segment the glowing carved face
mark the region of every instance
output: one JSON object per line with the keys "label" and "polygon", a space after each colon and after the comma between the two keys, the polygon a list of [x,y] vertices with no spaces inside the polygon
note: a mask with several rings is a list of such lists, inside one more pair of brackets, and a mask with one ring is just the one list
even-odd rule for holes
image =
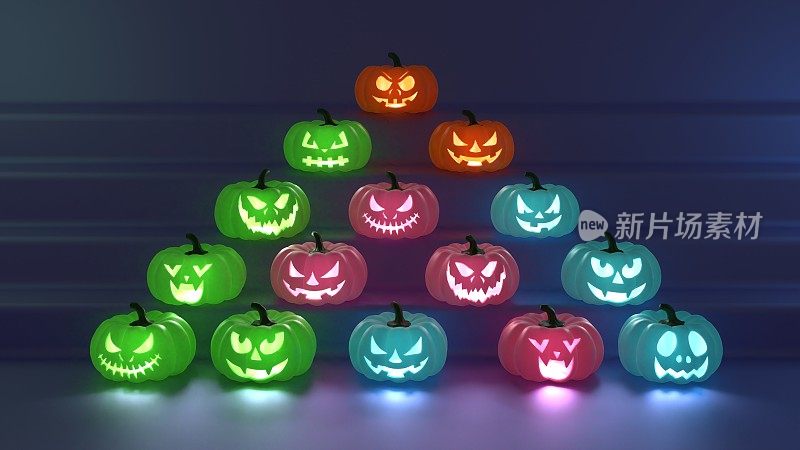
{"label": "glowing carved face", "polygon": [[371,195],[369,201],[369,207],[372,213],[366,211],[363,215],[364,222],[371,228],[384,234],[395,234],[399,235],[412,228],[419,220],[420,214],[412,210],[414,205],[412,195],[400,192],[393,192],[390,194],[384,195],[380,204],[375,196]]}
{"label": "glowing carved face", "polygon": [[284,347],[284,332],[280,331],[271,336],[264,336],[259,338],[257,333],[251,337],[242,337],[236,332],[230,333],[230,347],[237,354],[242,355],[237,364],[227,358],[226,362],[231,371],[238,377],[246,380],[263,381],[274,377],[282,372],[288,363],[288,357],[274,364],[270,360],[275,358],[264,358],[276,354]]}
{"label": "glowing carved face", "polygon": [[116,343],[110,332],[105,337],[104,345],[105,353],[100,353],[97,357],[102,368],[114,377],[121,377],[129,380],[150,375],[158,369],[161,356],[157,351],[153,351],[155,338],[152,332],[145,333],[142,341],[142,333],[131,333],[116,337]]}
{"label": "glowing carved face", "polygon": [[[634,258],[620,268],[615,267],[611,261],[603,261],[596,257],[591,257],[590,263],[593,271],[596,276],[603,280],[595,283],[587,282],[588,287],[592,294],[599,300],[610,303],[623,303],[628,302],[636,298],[645,290],[647,283],[635,284],[633,288],[628,287],[625,279],[635,279],[642,272],[642,259],[638,257]],[[600,289],[603,284],[607,285],[607,289]],[[611,284],[608,283],[608,279],[611,279]]]}
{"label": "glowing carved face", "polygon": [[394,70],[392,71],[385,71],[375,79],[375,87],[383,94],[377,95],[373,95],[374,100],[385,107],[391,109],[399,109],[404,108],[411,102],[415,100],[419,92],[415,90],[416,80],[407,70]]}
{"label": "glowing carved face", "polygon": [[[456,297],[475,303],[484,303],[489,299],[499,295],[502,291],[504,282],[506,278],[506,270],[502,267],[498,268],[498,261],[492,260],[486,262],[482,257],[473,262],[468,260],[463,261],[454,261],[448,264],[446,275],[448,286]],[[476,268],[475,263],[481,266]]]}
{"label": "glowing carved face", "polygon": [[576,338],[569,340],[562,340],[561,343],[547,339],[539,340],[529,338],[530,342],[539,353],[538,360],[539,370],[543,378],[555,381],[561,381],[567,379],[572,374],[575,360],[572,355],[582,338]]}
{"label": "glowing carved face", "polygon": [[309,154],[305,155],[300,161],[307,167],[325,167],[329,168],[346,166],[350,161],[348,157],[341,153],[328,155],[328,151],[334,151],[349,148],[349,143],[345,131],[341,131],[335,134],[324,132],[318,132],[314,135],[310,132],[306,130],[302,143],[302,147],[309,150]]}
{"label": "glowing carved face", "polygon": [[656,349],[658,353],[654,359],[654,369],[656,376],[660,379],[668,378],[674,380],[682,379],[687,381],[693,378],[697,379],[705,376],[709,365],[709,359],[707,355],[708,346],[706,341],[701,334],[693,330],[684,336],[679,337],[678,333],[670,330],[663,333],[657,343]]}
{"label": "glowing carved face", "polygon": [[271,236],[275,236],[294,225],[299,207],[297,200],[291,198],[290,194],[272,189],[268,189],[258,192],[258,195],[244,194],[239,197],[238,204],[239,216],[250,232]]}
{"label": "glowing carved face", "polygon": [[[411,347],[406,349],[401,349],[402,353],[402,358],[400,355],[397,348],[381,348],[376,342],[373,335],[370,344],[370,352],[376,361],[382,361],[383,364],[375,362],[365,355],[364,359],[370,369],[376,374],[385,373],[387,377],[397,379],[405,378],[408,373],[415,374],[422,370],[428,361],[428,357],[419,360],[423,350],[422,338],[420,336]],[[390,350],[392,355],[386,358]],[[409,364],[410,360],[414,363]]]}
{"label": "glowing carved face", "polygon": [[481,139],[482,144],[479,145],[479,138],[474,138],[470,144],[470,139],[464,140],[459,137],[457,133],[453,130],[452,137],[452,147],[448,147],[447,151],[450,157],[458,164],[466,163],[467,166],[474,167],[479,167],[485,164],[491,164],[500,157],[504,148],[498,148],[498,141],[497,132],[492,132],[490,136],[486,139]]}
{"label": "glowing carved face", "polygon": [[[296,268],[293,261],[289,261],[289,279],[284,279],[283,282],[288,291],[295,297],[301,296],[310,301],[321,301],[324,295],[331,297],[337,295],[346,284],[346,280],[341,278],[340,273],[340,261],[337,260],[333,266],[322,270],[322,273],[315,273],[314,268],[304,268],[304,273]],[[296,288],[291,286],[296,284]]]}
{"label": "glowing carved face", "polygon": [[203,277],[211,268],[213,264],[208,264],[200,265],[185,265],[180,264],[172,265],[164,264],[164,268],[171,278],[169,282],[170,286],[170,290],[175,300],[182,303],[190,304],[194,304],[200,301],[203,297],[204,285]]}
{"label": "glowing carved face", "polygon": [[525,231],[538,234],[555,228],[561,221],[561,205],[560,196],[556,194],[550,203],[540,208],[535,204],[530,205],[525,201],[521,195],[517,195],[517,215],[516,220],[520,227]]}

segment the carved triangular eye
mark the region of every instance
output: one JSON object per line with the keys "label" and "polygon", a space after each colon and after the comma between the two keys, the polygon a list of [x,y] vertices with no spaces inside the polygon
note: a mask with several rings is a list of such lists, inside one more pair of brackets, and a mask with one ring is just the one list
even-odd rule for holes
{"label": "carved triangular eye", "polygon": [[181,269],[182,265],[178,264],[179,265],[170,266],[166,264],[164,266],[170,276],[174,278],[177,274],[180,269]]}
{"label": "carved triangular eye", "polygon": [[384,209],[375,199],[371,194],[369,203],[371,211],[379,212],[384,211]]}
{"label": "carved triangular eye", "polygon": [[377,355],[384,355],[388,353],[378,346],[373,336],[372,338],[371,336],[371,353]]}
{"label": "carved triangular eye", "polygon": [[573,353],[574,350],[581,340],[581,338],[574,338],[571,343],[567,340],[563,340],[563,343],[570,354]]}
{"label": "carved triangular eye", "polygon": [[405,356],[411,356],[420,354],[422,351],[422,341],[421,336],[417,341],[404,355]]}
{"label": "carved triangular eye", "polygon": [[193,266],[194,270],[197,275],[197,276],[202,278],[205,273],[212,267],[212,263],[208,263],[201,267],[199,265],[195,265]]}
{"label": "carved triangular eye", "polygon": [[247,196],[247,199],[251,206],[257,210],[261,210],[265,208],[267,206],[266,202],[262,201],[262,200],[255,196]]}
{"label": "carved triangular eye", "polygon": [[347,138],[347,137],[344,131],[341,131],[338,135],[338,142],[334,141],[331,145],[330,149],[334,150],[347,147],[349,144]]}
{"label": "carved triangular eye", "polygon": [[531,208],[526,204],[520,195],[517,195],[517,210],[518,214],[522,214],[531,213],[533,212]]}
{"label": "carved triangular eye", "polygon": [[547,347],[549,343],[549,339],[545,339],[541,341],[541,342],[535,339],[529,338],[529,340],[536,349],[541,353],[543,353]]}
{"label": "carved triangular eye", "polygon": [[138,347],[134,350],[133,351],[134,353],[139,354],[148,352],[152,350],[153,346],[154,337],[152,333],[149,333],[149,334],[145,341]]}
{"label": "carved triangular eye", "polygon": [[472,276],[474,272],[471,268],[464,264],[460,262],[455,262],[455,265],[458,271],[463,277],[467,277]]}
{"label": "carved triangular eye", "polygon": [[105,342],[105,349],[110,353],[117,353],[121,351],[121,350],[113,341],[111,337],[110,333],[108,333]]}
{"label": "carved triangular eye", "polygon": [[556,195],[553,201],[549,207],[545,212],[546,213],[551,213],[556,214],[560,213],[560,199],[559,195]]}
{"label": "carved triangular eye", "polygon": [[453,144],[457,146],[465,146],[468,144],[463,141],[463,139],[462,141],[454,131],[453,133]]}
{"label": "carved triangular eye", "polygon": [[492,136],[482,145],[485,146],[493,146],[497,144],[497,134],[495,131]]}
{"label": "carved triangular eye", "polygon": [[495,270],[497,265],[497,261],[490,261],[484,268],[481,272],[481,274],[485,277],[491,277]]}
{"label": "carved triangular eye", "polygon": [[286,206],[288,202],[289,198],[289,194],[288,193],[284,193],[279,196],[275,203],[275,207],[279,209],[284,209]]}
{"label": "carved triangular eye", "polygon": [[410,210],[413,206],[413,200],[410,194],[405,201],[397,210],[399,212],[406,212]]}
{"label": "carved triangular eye", "polygon": [[339,275],[339,261],[337,261],[333,267],[326,273],[319,278],[331,278],[338,277]]}
{"label": "carved triangular eye", "polygon": [[316,142],[312,138],[312,136],[310,132],[306,131],[303,141],[301,145],[306,148],[313,149],[318,149],[318,146]]}
{"label": "carved triangular eye", "polygon": [[290,261],[289,273],[290,277],[299,278],[303,278],[306,276],[300,272],[296,269],[292,261]]}

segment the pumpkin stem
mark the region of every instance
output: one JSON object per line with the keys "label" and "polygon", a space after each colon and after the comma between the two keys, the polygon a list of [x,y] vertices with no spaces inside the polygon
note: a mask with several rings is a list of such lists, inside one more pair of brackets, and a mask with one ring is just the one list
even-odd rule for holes
{"label": "pumpkin stem", "polygon": [[321,108],[317,108],[317,113],[321,114],[324,120],[324,124],[322,125],[338,125],[333,120],[330,113],[325,109]]}
{"label": "pumpkin stem", "polygon": [[546,190],[542,185],[538,177],[535,173],[528,171],[529,172],[525,172],[525,176],[530,179],[532,183],[532,187],[529,189],[533,191],[540,190]]}
{"label": "pumpkin stem", "polygon": [[145,311],[143,307],[139,303],[133,302],[130,304],[130,308],[136,311],[138,318],[134,321],[129,324],[131,326],[139,326],[146,327],[154,323],[147,319]]}
{"label": "pumpkin stem", "polygon": [[602,251],[609,253],[624,252],[618,248],[616,240],[613,234],[607,231],[604,234],[604,235],[608,243],[608,248]]}
{"label": "pumpkin stem", "polygon": [[564,323],[558,319],[555,310],[551,306],[547,305],[541,305],[540,309],[547,314],[547,320],[541,321],[538,325],[548,328],[552,328],[563,327]]}
{"label": "pumpkin stem", "polygon": [[398,302],[392,302],[391,305],[394,311],[395,315],[394,320],[387,323],[388,326],[393,328],[398,327],[410,327],[410,322],[404,319],[403,310]]}
{"label": "pumpkin stem", "polygon": [[187,233],[185,236],[192,244],[193,248],[185,253],[187,255],[203,255],[209,253],[203,249],[201,244],[195,234],[191,233]]}
{"label": "pumpkin stem", "polygon": [[476,125],[479,123],[476,119],[475,115],[472,111],[465,109],[463,111],[462,109],[462,114],[467,117],[469,121],[469,125]]}
{"label": "pumpkin stem", "polygon": [[659,305],[659,310],[663,310],[667,315],[667,318],[659,322],[670,326],[678,326],[683,325],[686,323],[678,318],[674,309],[671,305],[663,303]]}
{"label": "pumpkin stem", "polygon": [[394,52],[390,52],[389,51],[388,56],[393,62],[393,66],[396,67],[403,67],[403,66],[398,55]]}
{"label": "pumpkin stem", "polygon": [[266,183],[266,176],[270,173],[270,169],[263,169],[260,174],[258,180],[257,184],[253,187],[257,189],[262,189],[262,190],[267,188]]}
{"label": "pumpkin stem", "polygon": [[259,313],[259,320],[252,322],[252,326],[270,326],[277,324],[269,319],[266,308],[262,305],[256,302],[251,303],[251,308]]}
{"label": "pumpkin stem", "polygon": [[478,247],[476,239],[471,235],[467,235],[465,238],[469,244],[469,248],[462,253],[472,256],[478,254],[485,254],[484,250],[483,250]]}
{"label": "pumpkin stem", "polygon": [[314,231],[311,233],[315,241],[315,248],[310,252],[313,253],[323,253],[327,252],[323,244],[321,236],[317,231]]}
{"label": "pumpkin stem", "polygon": [[389,189],[386,190],[402,190],[402,189],[399,185],[396,175],[392,172],[387,170],[386,174],[388,177],[390,181],[391,185]]}

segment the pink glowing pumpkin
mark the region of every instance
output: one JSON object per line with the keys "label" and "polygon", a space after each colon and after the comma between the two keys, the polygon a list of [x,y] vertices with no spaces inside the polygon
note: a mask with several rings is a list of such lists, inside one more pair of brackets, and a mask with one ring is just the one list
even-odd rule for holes
{"label": "pink glowing pumpkin", "polygon": [[510,373],[532,381],[542,382],[547,381],[563,382],[584,379],[596,371],[602,362],[604,353],[603,341],[599,333],[587,319],[564,313],[556,315],[555,311],[548,305],[541,305],[542,313],[529,313],[512,319],[503,329],[498,346],[498,353],[501,364]]}
{"label": "pink glowing pumpkin", "polygon": [[323,242],[319,233],[313,232],[314,242],[308,242],[287,246],[276,255],[270,270],[270,278],[273,289],[279,297],[291,303],[316,305],[331,304],[338,304],[355,299],[361,294],[365,286],[367,277],[367,265],[361,253],[352,246],[342,243]]}
{"label": "pink glowing pumpkin", "polygon": [[519,285],[519,269],[515,260],[505,248],[486,243],[478,244],[472,235],[468,235],[465,243],[455,243],[438,248],[431,257],[427,265],[425,276],[427,289],[434,298],[447,303],[460,306],[469,305],[475,306],[496,305],[504,302],[514,295]]}

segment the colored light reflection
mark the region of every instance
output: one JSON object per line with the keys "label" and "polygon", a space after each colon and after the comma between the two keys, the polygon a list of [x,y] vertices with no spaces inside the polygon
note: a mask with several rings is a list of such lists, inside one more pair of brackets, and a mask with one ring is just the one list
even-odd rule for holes
{"label": "colored light reflection", "polygon": [[705,388],[693,386],[686,388],[678,387],[672,388],[664,387],[651,390],[645,394],[648,404],[661,405],[668,404],[672,404],[684,406],[690,406],[693,404],[707,403],[719,399],[718,393]]}
{"label": "colored light reflection", "polygon": [[537,410],[552,411],[560,411],[572,409],[579,401],[581,394],[573,389],[567,387],[550,385],[546,385],[536,389],[530,395],[531,401]]}
{"label": "colored light reflection", "polygon": [[411,389],[387,388],[381,388],[365,394],[365,400],[369,406],[378,408],[403,409],[410,409],[422,407],[427,404],[430,397],[429,392]]}
{"label": "colored light reflection", "polygon": [[261,406],[269,405],[278,407],[287,405],[291,399],[291,395],[288,393],[280,390],[249,388],[243,388],[237,390],[233,393],[237,400],[246,405]]}
{"label": "colored light reflection", "polygon": [[165,398],[161,393],[128,387],[121,387],[119,388],[114,388],[98,394],[102,402],[115,405],[122,405],[130,407],[149,406],[157,405]]}

